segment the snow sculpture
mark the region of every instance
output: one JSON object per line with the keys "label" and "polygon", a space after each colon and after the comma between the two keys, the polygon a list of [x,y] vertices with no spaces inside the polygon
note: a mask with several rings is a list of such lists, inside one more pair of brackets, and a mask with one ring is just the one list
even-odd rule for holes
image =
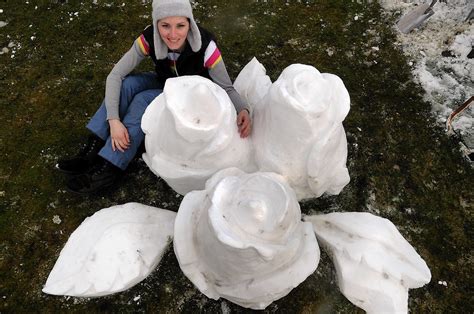
{"label": "snow sculpture", "polygon": [[408,289],[421,287],[431,280],[431,273],[425,262],[414,249],[403,237],[389,220],[378,217],[368,213],[354,213],[334,213],[323,215],[306,217],[305,221],[311,221],[318,239],[332,257],[337,273],[340,290],[352,303],[370,313],[408,313]]}
{"label": "snow sculpture", "polygon": [[249,171],[255,170],[252,162],[250,141],[239,137],[236,122],[236,113],[232,103],[226,92],[222,88],[205,78],[198,76],[184,76],[177,78],[172,78],[167,80],[163,93],[159,96],[148,106],[142,119],[142,128],[145,134],[146,153],[143,155],[143,159],[155,174],[162,177],[174,190],[183,195],[193,190],[200,190],[204,188],[206,180],[219,170],[237,165],[242,169]]}
{"label": "snow sculpture", "polygon": [[174,247],[181,269],[203,294],[213,299],[225,298],[244,307],[255,309],[263,309],[272,302],[284,296],[314,272],[319,262],[320,252],[311,224],[302,222],[300,210],[295,194],[281,176],[271,173],[259,173],[247,174],[234,167],[217,172],[207,183],[205,191],[194,191],[185,196],[176,217]]}
{"label": "snow sculpture", "polygon": [[[256,162],[260,171],[269,171],[279,173],[287,178],[290,185],[294,188],[299,199],[321,196],[325,192],[329,194],[338,194],[350,180],[346,166],[347,154],[347,142],[342,122],[350,110],[350,100],[349,95],[341,79],[333,74],[321,73],[312,66],[298,64],[294,64],[285,69],[276,82],[272,84],[267,94],[256,107],[254,112],[253,141]],[[254,77],[247,78],[248,88],[254,86],[253,82],[261,80],[261,72]],[[250,91],[242,90],[243,95],[253,95]]]}
{"label": "snow sculpture", "polygon": [[161,209],[134,203],[102,209],[84,221],[70,236],[46,282],[42,291],[49,294],[88,297],[103,296],[128,289],[148,276],[158,264],[171,239],[173,232],[173,225],[176,213]]}
{"label": "snow sculpture", "polygon": [[266,70],[262,64],[254,57],[241,71],[233,84],[235,88],[239,94],[251,107],[253,109],[260,104],[262,100],[266,95],[272,83],[270,79],[266,74]]}

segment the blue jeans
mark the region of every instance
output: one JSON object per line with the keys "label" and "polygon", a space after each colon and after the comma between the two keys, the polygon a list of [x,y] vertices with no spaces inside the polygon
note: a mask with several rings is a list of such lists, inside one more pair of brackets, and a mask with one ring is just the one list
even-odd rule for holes
{"label": "blue jeans", "polygon": [[147,106],[160,94],[162,93],[163,85],[159,83],[156,74],[151,72],[134,75],[129,75],[122,81],[119,104],[119,115],[122,122],[128,131],[130,140],[130,145],[128,149],[123,152],[117,150],[113,152],[111,141],[109,126],[107,119],[107,113],[104,101],[86,126],[89,130],[106,142],[103,148],[100,150],[99,155],[121,169],[125,170],[134,157],[138,149],[144,138],[144,134],[141,129],[141,119]]}

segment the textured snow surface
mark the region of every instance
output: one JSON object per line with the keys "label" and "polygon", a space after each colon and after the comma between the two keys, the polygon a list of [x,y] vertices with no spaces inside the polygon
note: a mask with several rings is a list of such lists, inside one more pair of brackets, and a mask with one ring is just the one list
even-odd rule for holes
{"label": "textured snow surface", "polygon": [[238,76],[234,83],[235,88],[243,99],[245,101],[250,105],[252,109],[259,105],[269,90],[272,83],[268,75],[266,75],[266,70],[262,64],[254,57],[241,71]]}
{"label": "textured snow surface", "polygon": [[240,73],[235,83],[236,89],[251,106],[253,113],[253,130],[249,139],[240,139],[236,124],[236,114],[231,101],[224,90],[210,80],[197,76],[186,76],[167,80],[163,93],[154,100],[147,109],[142,120],[146,149],[143,159],[155,174],[161,177],[177,192],[184,195],[193,190],[202,190],[207,179],[219,170],[231,167],[237,167],[247,172],[257,171],[274,172],[283,175],[296,192],[298,199],[318,197],[325,193],[337,195],[350,180],[346,165],[347,155],[347,141],[342,123],[351,108],[349,95],[341,79],[333,74],[321,73],[312,66],[295,64],[286,68],[273,84],[261,64],[254,57]]}
{"label": "textured snow surface", "polygon": [[184,76],[177,78],[172,78],[167,80],[163,93],[159,96],[148,106],[142,119],[142,128],[145,134],[146,153],[142,157],[153,172],[164,179],[174,190],[183,195],[193,190],[203,190],[206,180],[219,170],[230,167],[237,166],[247,171],[255,171],[251,158],[251,144],[249,140],[240,138],[236,123],[236,114],[233,104],[225,91],[208,79],[198,76]]}
{"label": "textured snow surface", "polygon": [[[425,90],[425,99],[432,104],[432,109],[440,124],[444,126],[446,120],[450,113],[468,99],[474,95],[474,59],[466,58],[474,45],[474,20],[466,21],[467,16],[474,7],[474,0],[455,0],[454,1],[438,2],[434,7],[435,14],[428,19],[421,27],[407,34],[398,33],[398,40],[405,53],[413,62],[413,72],[415,77]],[[453,123],[454,130],[459,130],[463,137],[470,147],[474,149],[474,105],[460,115]],[[392,12],[399,12],[403,15],[412,10],[418,5],[430,1],[414,0],[379,0],[383,7]],[[444,51],[445,56],[441,56]]]}
{"label": "textured snow surface", "polygon": [[217,172],[207,183],[205,191],[193,191],[185,196],[178,212],[175,223],[174,249],[182,270],[201,292],[212,299],[225,298],[244,307],[255,309],[263,309],[272,302],[284,296],[314,272],[319,262],[320,251],[310,223],[302,222],[300,208],[294,192],[282,177],[276,174],[258,172],[249,175],[234,167]]}
{"label": "textured snow surface", "polygon": [[135,203],[130,203],[100,210],[90,217],[86,218],[82,224],[71,234],[45,284],[43,292],[55,295],[63,295],[87,297],[103,296],[128,289],[148,276],[158,264],[172,238],[174,221],[176,213],[162,209],[156,208]]}
{"label": "textured snow surface", "polygon": [[[257,166],[260,171],[282,174],[296,192],[298,199],[318,197],[325,193],[330,194],[339,194],[343,187],[349,183],[350,179],[346,165],[347,157],[347,140],[342,123],[350,109],[350,97],[341,79],[336,75],[320,72],[314,67],[295,63],[284,69],[277,81],[270,85],[263,66],[254,58],[242,71],[236,80],[236,88],[240,94],[245,95],[249,103],[254,104],[254,120],[252,138]],[[257,94],[254,90],[255,86],[261,86],[261,92]],[[262,92],[267,89],[266,93],[262,98]]]}
{"label": "textured snow surface", "polygon": [[431,273],[425,262],[414,249],[403,237],[389,220],[366,213],[354,213],[335,213],[305,217],[306,221],[312,222],[318,240],[332,258],[336,268],[339,286],[341,291],[352,303],[370,313],[408,313],[408,289],[421,287],[431,280]]}

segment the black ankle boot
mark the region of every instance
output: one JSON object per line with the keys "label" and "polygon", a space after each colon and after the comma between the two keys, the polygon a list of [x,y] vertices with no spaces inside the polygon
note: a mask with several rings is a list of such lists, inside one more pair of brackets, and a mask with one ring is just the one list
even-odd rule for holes
{"label": "black ankle boot", "polygon": [[75,175],[84,173],[88,171],[89,169],[99,158],[98,153],[105,144],[105,141],[95,135],[90,135],[86,144],[84,144],[79,153],[75,156],[71,158],[59,160],[58,164],[56,166],[57,169],[67,174]]}
{"label": "black ankle boot", "polygon": [[123,173],[123,171],[106,160],[99,157],[100,160],[90,169],[87,173],[76,176],[69,180],[66,185],[68,190],[74,193],[83,194],[89,194],[106,188],[111,186]]}

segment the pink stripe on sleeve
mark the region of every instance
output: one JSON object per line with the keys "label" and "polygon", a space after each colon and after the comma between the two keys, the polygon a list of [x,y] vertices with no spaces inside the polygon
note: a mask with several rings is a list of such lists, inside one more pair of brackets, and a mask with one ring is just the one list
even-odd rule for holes
{"label": "pink stripe on sleeve", "polygon": [[218,60],[221,55],[221,54],[218,48],[216,46],[216,48],[212,54],[209,58],[205,63],[205,66],[208,68],[212,68]]}
{"label": "pink stripe on sleeve", "polygon": [[143,34],[142,34],[139,39],[146,53],[147,56],[149,53],[149,45],[145,38]]}

